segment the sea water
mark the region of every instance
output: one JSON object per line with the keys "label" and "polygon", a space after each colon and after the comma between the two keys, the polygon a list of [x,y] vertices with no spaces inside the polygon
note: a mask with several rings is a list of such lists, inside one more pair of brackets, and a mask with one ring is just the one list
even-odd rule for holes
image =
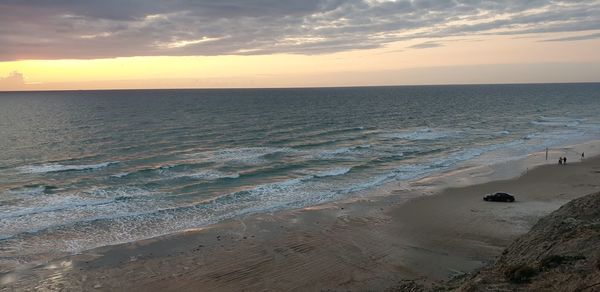
{"label": "sea water", "polygon": [[228,219],[256,213],[298,208],[359,196],[385,185],[409,182],[451,170],[466,162],[489,163],[521,157],[529,153],[600,138],[600,83],[582,84],[431,86],[298,89],[162,90],[39,92],[0,93],[0,257],[3,261],[22,262],[47,254],[77,252],[96,247],[138,240],[204,226]]}

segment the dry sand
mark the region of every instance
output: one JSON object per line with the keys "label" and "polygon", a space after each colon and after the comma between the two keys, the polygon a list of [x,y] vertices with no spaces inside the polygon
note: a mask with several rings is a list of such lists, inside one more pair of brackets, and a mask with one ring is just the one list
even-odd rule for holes
{"label": "dry sand", "polygon": [[[600,157],[564,166],[547,165],[536,168],[517,178],[443,190],[432,195],[428,189],[421,191],[396,190],[393,195],[363,198],[352,202],[336,203],[299,210],[255,215],[226,222],[204,229],[127,244],[100,248],[31,269],[0,275],[0,282],[6,290],[41,289],[136,291],[319,291],[327,290],[342,291],[384,290],[404,279],[443,280],[455,275],[471,271],[493,260],[516,237],[528,231],[536,221],[572,199],[600,190]],[[516,203],[501,203],[483,202],[482,194],[506,190],[517,196]],[[406,202],[405,197],[415,198]]]}

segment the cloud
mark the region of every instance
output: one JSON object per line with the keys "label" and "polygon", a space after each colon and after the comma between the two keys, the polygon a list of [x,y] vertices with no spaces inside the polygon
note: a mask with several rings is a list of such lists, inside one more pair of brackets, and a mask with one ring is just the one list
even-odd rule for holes
{"label": "cloud", "polygon": [[438,47],[442,47],[444,46],[442,43],[431,41],[427,42],[426,42],[410,46],[407,48],[419,49],[434,48]]}
{"label": "cloud", "polygon": [[25,85],[25,79],[23,74],[19,72],[15,71],[13,71],[6,77],[0,77],[0,90],[16,90],[23,89]]}
{"label": "cloud", "polygon": [[552,42],[571,41],[577,41],[586,40],[599,39],[600,37],[600,33],[593,33],[595,34],[590,34],[575,36],[560,38],[543,40],[540,42]]}
{"label": "cloud", "polygon": [[5,0],[0,3],[0,60],[73,58],[80,59],[137,56],[161,56],[289,53],[304,54],[317,54],[380,47],[392,42],[422,38],[441,38],[453,36],[496,34],[515,35],[530,33],[590,31],[600,30],[600,1],[534,0],[530,1],[510,0],[462,0],[448,1],[426,0],[223,0],[168,0],[61,0],[57,1],[37,0]]}

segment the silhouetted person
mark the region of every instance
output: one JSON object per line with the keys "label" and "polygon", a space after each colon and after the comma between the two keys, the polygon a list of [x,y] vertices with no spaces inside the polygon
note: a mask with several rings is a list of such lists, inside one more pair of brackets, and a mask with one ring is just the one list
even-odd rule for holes
{"label": "silhouetted person", "polygon": [[562,157],[559,157],[558,164],[561,165],[562,165],[563,159]]}
{"label": "silhouetted person", "polygon": [[584,152],[582,152],[581,156],[581,160],[585,159],[584,158]]}
{"label": "silhouetted person", "polygon": [[565,166],[567,162],[567,158],[565,156],[563,159],[563,163]]}

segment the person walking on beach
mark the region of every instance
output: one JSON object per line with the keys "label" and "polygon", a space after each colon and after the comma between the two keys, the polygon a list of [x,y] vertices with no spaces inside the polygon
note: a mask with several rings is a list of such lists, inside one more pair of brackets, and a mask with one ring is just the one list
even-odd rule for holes
{"label": "person walking on beach", "polygon": [[567,158],[565,157],[563,157],[563,165],[566,165],[567,161]]}
{"label": "person walking on beach", "polygon": [[563,159],[564,158],[560,157],[559,158],[558,164],[561,165],[562,165]]}
{"label": "person walking on beach", "polygon": [[584,152],[582,152],[581,156],[581,160],[585,159],[584,158]]}

